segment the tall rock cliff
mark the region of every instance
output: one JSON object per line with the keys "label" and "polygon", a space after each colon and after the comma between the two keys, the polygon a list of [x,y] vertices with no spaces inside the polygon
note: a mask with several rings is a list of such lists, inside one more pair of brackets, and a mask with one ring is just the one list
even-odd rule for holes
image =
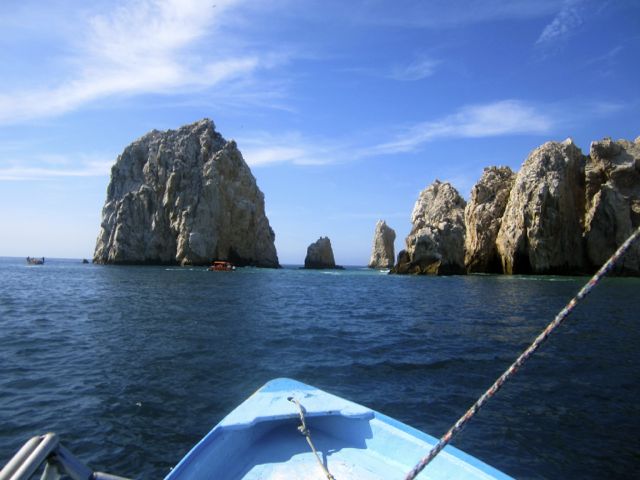
{"label": "tall rock cliff", "polygon": [[[590,263],[596,268],[602,265],[622,242],[640,225],[640,136],[633,143],[625,140],[614,141],[607,139],[591,143],[590,154],[586,163],[586,196],[585,235],[587,256]],[[640,275],[640,246],[636,245],[621,260],[615,273],[626,275]]]}
{"label": "tall rock cliff", "polygon": [[397,263],[393,270],[394,273],[438,274],[457,274],[464,273],[464,240],[465,232],[464,217],[465,201],[453,187],[448,182],[442,183],[437,180],[433,184],[422,191],[414,207],[412,215],[412,229],[405,242],[407,248],[399,253]]}
{"label": "tall rock cliff", "polygon": [[561,143],[549,142],[534,150],[522,165],[510,194],[496,242],[504,273],[566,274],[584,271],[586,267],[582,238],[582,222],[585,200],[584,172],[585,158],[570,139]]}
{"label": "tall rock cliff", "polygon": [[341,268],[336,266],[331,244],[329,237],[320,237],[317,241],[309,245],[305,259],[304,269],[330,269]]}
{"label": "tall rock cliff", "polygon": [[371,256],[369,264],[369,268],[378,269],[382,269],[393,268],[395,259],[394,245],[396,234],[392,228],[388,227],[385,221],[379,220],[376,225]]}
{"label": "tall rock cliff", "polygon": [[121,264],[158,264],[203,265],[215,260],[229,260],[238,265],[252,265],[266,267],[279,267],[274,243],[275,237],[264,211],[264,197],[234,141],[227,141],[216,131],[212,121],[204,119],[176,130],[152,131],[125,148],[113,167],[94,255],[94,262]]}
{"label": "tall rock cliff", "polygon": [[496,239],[502,223],[502,219],[516,175],[509,167],[489,167],[484,169],[483,175],[472,190],[470,200],[465,209],[465,223],[466,227],[465,244],[465,265],[467,272],[502,273],[502,268],[496,245]]}

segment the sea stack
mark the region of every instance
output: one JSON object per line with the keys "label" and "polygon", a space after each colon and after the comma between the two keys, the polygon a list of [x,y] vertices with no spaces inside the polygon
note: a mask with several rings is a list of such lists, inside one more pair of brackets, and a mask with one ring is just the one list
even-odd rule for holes
{"label": "sea stack", "polygon": [[309,245],[305,259],[304,268],[307,269],[332,269],[341,268],[343,267],[336,266],[330,240],[328,237],[320,237],[317,241]]}
{"label": "sea stack", "polygon": [[396,233],[392,228],[388,227],[385,221],[379,220],[376,225],[373,242],[372,253],[368,267],[374,269],[389,269],[393,267],[395,258],[394,247],[394,242],[396,237]]}
{"label": "sea stack", "polygon": [[454,187],[448,182],[443,183],[437,180],[433,184],[422,191],[414,207],[412,215],[412,229],[405,242],[407,248],[398,254],[398,260],[392,272],[403,274],[434,274],[438,275],[461,274],[465,273],[464,266],[464,241],[465,235],[464,212],[466,203]]}
{"label": "sea stack", "polygon": [[466,227],[465,244],[465,267],[468,273],[502,273],[501,265],[496,246],[496,239],[501,226],[503,216],[516,175],[509,167],[489,167],[484,169],[483,175],[472,190],[470,200],[465,209],[465,223]]}
{"label": "sea stack", "polygon": [[496,243],[504,274],[575,274],[586,270],[582,237],[582,219],[585,203],[585,157],[571,139],[561,142],[548,142],[533,151],[525,161],[517,175],[502,220]]}
{"label": "sea stack", "polygon": [[211,119],[204,119],[176,130],[160,131],[154,130],[129,145],[118,158],[112,169],[93,261],[104,264],[160,264],[205,265],[214,260],[226,260],[240,266],[280,267],[274,243],[275,235],[265,214],[264,197],[234,141],[227,141],[217,132]]}

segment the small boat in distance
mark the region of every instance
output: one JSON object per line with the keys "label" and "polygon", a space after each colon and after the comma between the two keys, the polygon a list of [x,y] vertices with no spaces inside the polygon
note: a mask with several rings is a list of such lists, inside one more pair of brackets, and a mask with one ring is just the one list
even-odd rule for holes
{"label": "small boat in distance", "polygon": [[41,265],[45,263],[45,258],[43,257],[39,258],[31,257],[28,256],[26,259],[28,264],[33,265]]}
{"label": "small boat in distance", "polygon": [[233,271],[235,270],[235,266],[229,262],[225,261],[214,261],[212,265],[207,269],[210,271]]}

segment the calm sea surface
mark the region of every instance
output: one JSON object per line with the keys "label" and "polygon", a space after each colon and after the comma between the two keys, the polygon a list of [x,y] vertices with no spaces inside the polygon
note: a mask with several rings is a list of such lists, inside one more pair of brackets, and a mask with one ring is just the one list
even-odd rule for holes
{"label": "calm sea surface", "polygon": [[[442,278],[391,276],[356,268],[338,272],[244,269],[232,273],[208,272],[202,268],[128,267],[83,265],[77,260],[50,260],[43,266],[27,266],[24,259],[0,258],[0,464],[4,464],[29,436],[50,431],[57,431],[65,445],[93,468],[134,478],[159,479],[221,418],[266,381],[276,377],[292,377],[366,405],[439,437],[517,356],[581,286],[585,278],[475,276]],[[636,279],[606,279],[538,353],[459,436],[453,445],[518,478],[635,478],[640,467],[640,281]]]}

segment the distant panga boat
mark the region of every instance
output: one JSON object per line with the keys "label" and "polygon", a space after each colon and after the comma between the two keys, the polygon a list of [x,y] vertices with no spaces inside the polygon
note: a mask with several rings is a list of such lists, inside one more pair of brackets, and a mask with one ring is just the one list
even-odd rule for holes
{"label": "distant panga boat", "polygon": [[26,259],[28,264],[33,265],[41,265],[45,263],[45,258],[43,257],[39,258],[31,257],[28,256]]}
{"label": "distant panga boat", "polygon": [[[436,438],[371,409],[291,379],[279,378],[267,383],[220,421],[171,471],[163,480],[208,480],[213,479],[236,480],[280,479],[295,480],[371,480],[402,479],[421,457],[438,442]],[[0,472],[0,479],[26,479],[16,472],[31,474],[44,462],[63,472],[73,471],[71,479],[128,480],[113,475],[91,471],[60,445],[54,433],[32,438]],[[416,479],[508,480],[512,477],[449,445]]]}
{"label": "distant panga boat", "polygon": [[225,261],[216,261],[207,269],[210,271],[231,271],[235,270],[235,266],[229,262]]}

